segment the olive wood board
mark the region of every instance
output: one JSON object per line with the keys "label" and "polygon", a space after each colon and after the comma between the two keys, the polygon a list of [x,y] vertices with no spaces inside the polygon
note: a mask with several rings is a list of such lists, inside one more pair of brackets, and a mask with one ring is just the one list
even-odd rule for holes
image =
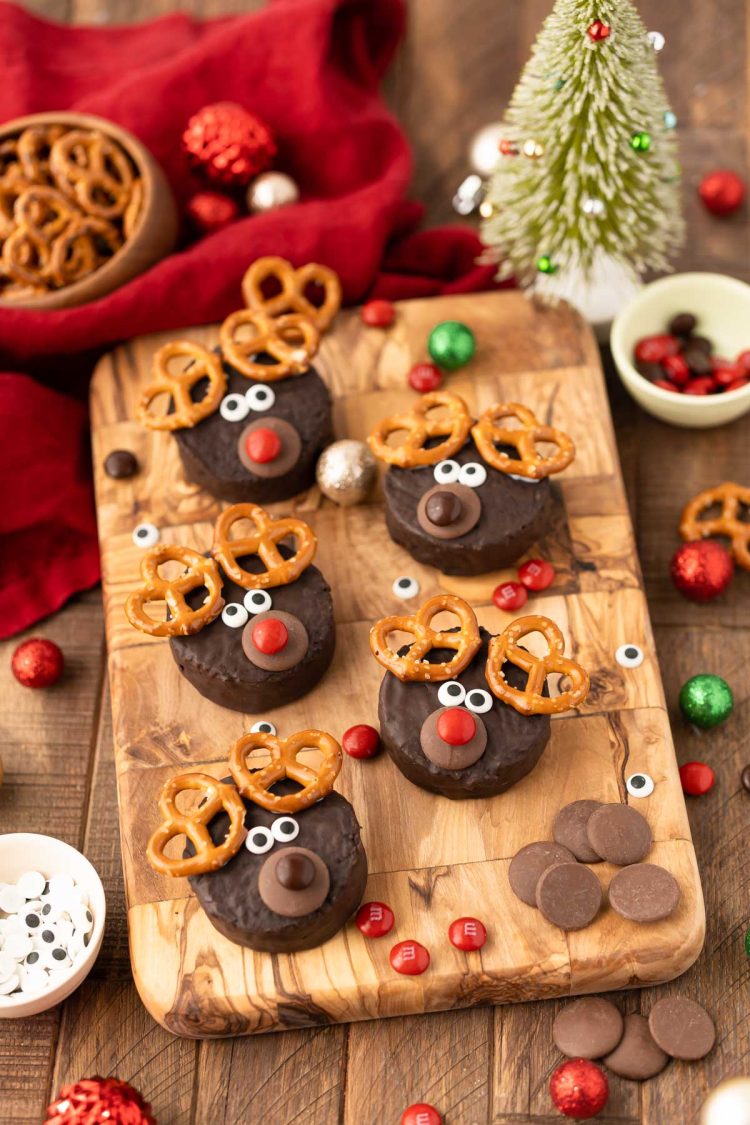
{"label": "olive wood board", "polygon": [[[591,691],[579,711],[553,718],[551,741],[534,771],[508,792],[492,799],[456,802],[425,792],[406,781],[384,753],[367,762],[346,758],[335,787],[355,806],[369,863],[366,899],[387,901],[397,915],[393,932],[377,940],[364,938],[352,921],[324,946],[294,955],[256,953],[229,942],[211,926],[185,881],[159,876],[146,864],[145,844],[158,819],[156,800],[164,780],[187,766],[225,777],[227,749],[260,717],[272,719],[282,736],[309,726],[328,730],[338,738],[354,722],[376,723],[381,669],[369,653],[370,623],[389,612],[410,611],[439,589],[460,593],[475,605],[480,622],[497,633],[513,618],[494,607],[490,593],[506,571],[476,579],[449,578],[416,563],[387,536],[380,488],[364,506],[339,509],[313,488],[293,501],[269,506],[278,515],[295,509],[314,527],[319,540],[316,564],[333,587],[338,643],[332,668],[312,694],[271,714],[241,715],[206,702],[180,674],[165,640],[145,636],[129,627],[122,606],[137,581],[142,552],[130,539],[134,525],[147,519],[161,528],[162,540],[207,549],[220,504],[184,479],[176,443],[169,433],[147,431],[134,421],[134,407],[149,376],[151,355],[175,332],[134,339],[99,361],[91,388],[92,428],[121,829],[132,968],[141,997],[154,1018],[176,1035],[202,1038],[591,992],[666,981],[687,970],[702,948],[706,918],[596,343],[587,325],[568,307],[542,308],[515,291],[403,301],[390,329],[367,328],[353,309],[340,313],[314,362],[333,394],[336,435],[364,438],[377,420],[413,402],[406,373],[424,354],[429,329],[439,320],[458,319],[473,327],[479,346],[471,364],[446,378],[446,388],[463,395],[476,413],[497,400],[523,401],[542,419],[571,433],[579,450],[573,464],[554,482],[555,514],[548,535],[529,553],[550,559],[556,567],[555,583],[518,613],[541,612],[561,625],[569,652],[591,672]],[[648,818],[655,842],[649,857],[675,874],[683,895],[672,917],[648,926],[625,921],[606,904],[588,929],[566,934],[512,895],[506,874],[511,857],[526,843],[550,837],[554,814],[564,803],[583,798],[631,802]],[[408,937],[422,942],[432,954],[430,968],[420,977],[399,976],[388,963],[391,945]],[[469,914],[484,920],[489,937],[481,952],[462,953],[449,944],[447,930],[452,920]],[[116,481],[103,474],[103,458],[114,448],[131,449],[143,468],[133,479]],[[650,773],[656,787],[648,798],[632,799],[624,780],[636,770]],[[391,583],[400,574],[418,578],[421,595],[406,604],[394,596]],[[637,669],[618,666],[614,653],[626,641],[642,647],[645,659]],[[211,346],[217,342],[216,325],[177,333]],[[606,887],[615,869],[601,863],[592,867]]]}

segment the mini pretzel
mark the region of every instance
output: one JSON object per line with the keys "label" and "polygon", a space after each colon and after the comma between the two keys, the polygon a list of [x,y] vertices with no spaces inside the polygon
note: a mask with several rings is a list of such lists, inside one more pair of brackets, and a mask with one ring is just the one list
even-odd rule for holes
{"label": "mini pretzel", "polygon": [[[273,518],[259,505],[245,503],[231,506],[223,511],[216,522],[212,554],[227,576],[245,589],[271,588],[286,585],[295,580],[311,563],[317,547],[317,540],[310,526],[295,517]],[[229,538],[232,525],[243,518],[251,521],[255,527],[250,534],[234,539]],[[258,555],[266,568],[265,572],[253,573],[241,567],[238,560],[251,555]],[[295,541],[295,554],[285,560],[278,547],[280,542],[291,535]]]}
{"label": "mini pretzel", "polygon": [[73,197],[86,213],[105,219],[112,219],[123,215],[130,200],[134,179],[133,167],[122,148],[99,131],[74,129],[55,140],[50,151],[49,164],[53,175],[62,190]]}
{"label": "mini pretzel", "polygon": [[106,257],[114,255],[122,245],[122,240],[116,228],[109,222],[93,217],[82,217],[79,221],[71,223],[67,230],[54,239],[49,260],[48,275],[53,284],[58,287],[68,285],[86,276],[98,267]]}
{"label": "mini pretzel", "polygon": [[[377,661],[402,681],[440,681],[454,678],[466,668],[480,647],[481,641],[477,620],[473,610],[466,601],[452,594],[438,594],[427,600],[414,615],[390,615],[375,623],[370,632],[370,647]],[[460,630],[438,631],[431,629],[431,621],[440,611],[448,610],[457,616],[460,622]],[[395,632],[406,632],[415,638],[407,652],[402,657],[389,646],[388,637]],[[450,660],[432,664],[424,658],[432,649],[452,649],[456,653]]]}
{"label": "mini pretzel", "polygon": [[[162,545],[149,550],[141,562],[142,586],[130,594],[125,605],[125,612],[132,626],[149,635],[161,637],[195,634],[215,619],[223,609],[222,580],[215,561],[189,548],[173,545]],[[170,618],[158,622],[144,611],[149,602],[166,602]],[[170,561],[179,562],[187,568],[185,572],[170,580],[159,575],[159,566]],[[186,595],[204,586],[207,592],[203,604],[194,610],[186,601]]]}
{"label": "mini pretzel", "polygon": [[55,240],[72,225],[82,218],[79,211],[64,195],[53,188],[44,186],[30,186],[21,191],[14,203],[13,210],[14,229],[8,234],[3,245],[2,262],[4,273],[15,281],[27,285],[52,282],[52,252]]}
{"label": "mini pretzel", "polygon": [[[543,616],[530,615],[513,621],[502,633],[491,639],[485,673],[487,682],[495,696],[524,715],[559,713],[577,705],[585,699],[589,688],[589,678],[587,672],[573,660],[564,656],[564,637],[555,622]],[[542,694],[547,676],[552,673],[563,673],[571,682],[572,686],[553,699]],[[549,650],[547,655],[539,658],[518,644],[521,638],[538,631],[544,636]],[[506,660],[527,673],[528,679],[523,690],[508,685],[503,669]]]}
{"label": "mini pretzel", "polygon": [[[245,376],[263,382],[273,382],[306,372],[318,347],[319,333],[314,324],[299,314],[290,314],[274,318],[261,311],[243,309],[230,314],[221,325],[219,336],[220,346],[225,360]],[[270,365],[258,362],[253,358],[263,353],[269,355],[276,361]]]}
{"label": "mini pretzel", "polygon": [[[143,424],[152,429],[171,431],[184,428],[191,428],[203,419],[215,412],[226,390],[226,377],[219,356],[196,343],[186,340],[177,340],[163,345],[155,354],[152,365],[153,382],[145,388],[135,414]],[[165,393],[170,396],[174,405],[174,413],[154,416],[148,411],[155,397]],[[191,392],[194,386],[204,378],[209,379],[205,396],[198,403],[192,399]],[[176,357],[188,358],[190,362],[183,371],[176,373],[169,372],[169,363]]]}
{"label": "mini pretzel", "polygon": [[[518,403],[498,403],[485,411],[472,429],[472,436],[485,462],[503,473],[534,479],[541,479],[561,471],[575,458],[575,446],[569,435],[554,427],[541,424],[530,409]],[[553,443],[557,448],[556,454],[546,457],[539,453],[536,447],[537,442]],[[506,417],[515,417],[523,424],[523,429],[504,428],[497,424]],[[518,451],[519,459],[512,458],[505,452],[498,449],[497,445],[510,445]]]}
{"label": "mini pretzel", "polygon": [[[166,783],[161,792],[158,804],[163,820],[148,841],[146,852],[149,863],[160,874],[173,877],[190,877],[217,870],[223,866],[238,852],[247,834],[244,825],[246,809],[241,797],[233,786],[200,771],[175,776]],[[186,857],[167,857],[163,851],[170,840],[184,834],[195,848],[195,855]],[[214,843],[208,827],[212,819],[223,811],[229,816],[229,826],[224,841],[219,844]],[[176,806],[176,798],[184,791],[197,791],[205,793],[205,799],[188,813],[181,813]]]}
{"label": "mini pretzel", "polygon": [[[249,733],[238,740],[230,750],[229,759],[230,772],[242,796],[269,811],[289,814],[300,812],[324,797],[331,791],[342,764],[342,751],[340,745],[330,734],[317,730],[307,729],[292,735],[284,740],[264,732]],[[303,749],[317,749],[323,754],[323,761],[317,770],[298,761],[297,756]],[[270,789],[277,782],[287,778],[297,781],[303,788],[296,792],[282,796],[271,793]],[[271,762],[262,768],[252,769],[247,762],[247,753],[258,749],[268,750]]]}
{"label": "mini pretzel", "polygon": [[[410,412],[392,416],[381,421],[368,438],[368,443],[373,453],[386,463],[403,468],[412,468],[432,465],[453,455],[466,443],[472,422],[466,403],[458,396],[436,390],[422,396]],[[406,432],[406,440],[396,447],[388,444],[388,436],[400,432]],[[446,439],[437,445],[427,448],[427,441],[439,437]],[[447,414],[429,414],[440,406],[447,408]]]}
{"label": "mini pretzel", "polygon": [[[248,308],[265,312],[268,316],[277,316],[284,313],[298,313],[311,320],[319,331],[323,332],[327,329],[340,307],[342,295],[340,282],[336,274],[326,266],[311,262],[296,270],[286,259],[270,256],[258,259],[247,269],[242,281],[243,300]],[[316,306],[305,295],[306,288],[312,285],[323,288],[324,297],[322,305]],[[280,287],[280,291],[267,298],[263,291],[264,282],[275,281]]]}
{"label": "mini pretzel", "polygon": [[24,129],[17,139],[16,151],[24,175],[31,183],[42,184],[51,182],[50,155],[52,144],[61,137],[65,131],[62,125],[51,125],[47,126],[31,126]]}
{"label": "mini pretzel", "polygon": [[[730,540],[732,553],[736,561],[743,569],[750,570],[750,524],[739,518],[741,506],[750,507],[750,489],[731,482],[725,482],[718,486],[701,492],[686,505],[682,512],[679,529],[682,538],[687,541],[714,536],[724,536]],[[721,504],[720,516],[701,520],[701,514],[714,504]]]}

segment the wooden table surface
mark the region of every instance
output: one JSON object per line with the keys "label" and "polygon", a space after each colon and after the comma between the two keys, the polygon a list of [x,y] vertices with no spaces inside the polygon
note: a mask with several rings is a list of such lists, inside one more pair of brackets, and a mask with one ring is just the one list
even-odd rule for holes
{"label": "wooden table surface", "polygon": [[[0,794],[0,829],[50,832],[85,850],[103,877],[109,903],[103,951],[90,978],[62,1007],[33,1019],[0,1023],[0,1121],[36,1125],[53,1093],[64,1083],[97,1073],[117,1075],[137,1085],[152,1103],[160,1125],[332,1125],[395,1125],[405,1105],[424,1099],[437,1105],[450,1125],[543,1125],[562,1120],[552,1109],[547,1087],[550,1072],[561,1059],[550,1041],[556,1002],[535,1003],[206,1043],[173,1039],[145,1013],[130,977],[120,857],[100,592],[94,589],[36,629],[62,644],[68,667],[60,685],[39,694],[17,686],[8,669],[15,639],[0,646],[0,753],[7,773]],[[749,761],[746,628],[750,625],[750,577],[741,573],[720,603],[699,608],[678,597],[667,576],[679,507],[694,491],[724,479],[750,480],[747,421],[709,432],[673,430],[640,413],[611,378],[609,384],[618,441],[680,761],[703,759],[715,768],[718,782],[709,795],[689,802],[689,814],[704,885],[708,922],[706,946],[694,969],[669,987],[621,994],[623,1010],[648,1012],[656,997],[680,991],[702,1002],[717,1020],[717,1047],[699,1064],[672,1063],[660,1076],[641,1085],[614,1079],[603,1123],[695,1124],[705,1092],[724,1077],[750,1072],[750,1013],[743,936],[750,921],[746,870],[750,797],[740,786],[740,771]],[[411,0],[410,32],[388,81],[388,99],[405,124],[415,149],[414,195],[427,201],[429,222],[451,220],[450,196],[467,169],[466,152],[473,130],[499,117],[551,0]],[[695,0],[641,0],[646,25],[666,34],[662,69],[679,124],[690,235],[680,267],[714,269],[750,279],[747,214],[720,223],[703,212],[694,196],[702,172],[725,165],[747,173],[747,11],[740,0],[711,5]],[[35,0],[34,11],[73,22],[126,22],[179,7],[206,16],[259,6],[256,0]],[[699,737],[680,721],[675,706],[679,685],[702,670],[724,674],[735,690],[735,712],[723,727]]]}

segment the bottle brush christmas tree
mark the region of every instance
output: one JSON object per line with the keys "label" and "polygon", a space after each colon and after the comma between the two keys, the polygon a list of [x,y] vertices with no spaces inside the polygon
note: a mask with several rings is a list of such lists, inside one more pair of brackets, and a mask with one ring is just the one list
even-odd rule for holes
{"label": "bottle brush christmas tree", "polygon": [[590,283],[613,265],[631,281],[648,270],[666,270],[683,237],[675,129],[677,119],[669,107],[657,67],[657,53],[664,41],[658,32],[649,35],[630,0],[557,0],[537,39],[506,113],[498,165],[491,179],[485,205],[489,212],[482,229],[483,240],[500,262],[499,277],[515,276],[520,284],[546,294],[570,293],[571,276]]}

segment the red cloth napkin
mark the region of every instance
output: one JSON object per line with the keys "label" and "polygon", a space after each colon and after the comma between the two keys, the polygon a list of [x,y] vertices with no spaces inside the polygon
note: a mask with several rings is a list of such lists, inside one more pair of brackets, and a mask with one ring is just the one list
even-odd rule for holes
{"label": "red cloth napkin", "polygon": [[59,357],[83,353],[83,366],[91,367],[90,353],[133,335],[219,320],[239,305],[240,279],[251,259],[277,253],[298,264],[320,260],[339,272],[348,303],[371,292],[393,298],[488,287],[493,269],[474,265],[480,243],[470,231],[458,228],[408,235],[422,215],[420,207],[405,200],[412,167],[406,139],[378,96],[378,85],[404,30],[403,0],[275,0],[257,13],[200,23],[178,13],[140,26],[109,28],[66,27],[44,21],[10,4],[0,3],[0,55],[5,66],[0,92],[0,120],[42,110],[74,109],[107,117],[135,133],[162,163],[180,205],[201,185],[188,174],[179,140],[188,116],[207,103],[224,100],[242,103],[271,125],[280,147],[276,164],[294,176],[303,192],[300,204],[243,220],[172,255],[110,296],[78,308],[47,312],[4,310],[0,313],[0,406],[0,486],[4,498],[0,514],[0,637],[13,634],[59,607],[72,594],[98,579],[98,552],[86,448],[88,438],[85,406],[18,372],[25,367],[46,383],[71,389]]}

